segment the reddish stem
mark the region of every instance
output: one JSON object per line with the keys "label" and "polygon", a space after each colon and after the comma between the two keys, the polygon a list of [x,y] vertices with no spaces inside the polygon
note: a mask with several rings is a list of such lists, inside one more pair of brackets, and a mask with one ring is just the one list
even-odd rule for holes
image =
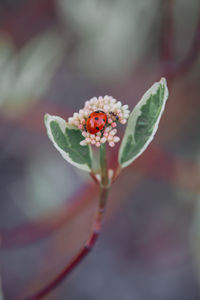
{"label": "reddish stem", "polygon": [[64,270],[62,270],[60,274],[49,284],[43,289],[34,295],[24,299],[27,300],[36,300],[40,299],[48,294],[58,286],[70,273],[84,258],[90,251],[94,246],[101,231],[106,206],[109,187],[108,186],[108,174],[107,169],[106,152],[105,145],[100,146],[100,157],[101,173],[100,194],[98,207],[95,220],[94,226],[89,238],[85,244],[79,252],[69,263]]}
{"label": "reddish stem", "polygon": [[102,187],[100,191],[100,197],[98,209],[96,216],[95,221],[94,227],[91,234],[89,238],[83,247],[79,252],[69,263],[64,270],[62,270],[58,276],[48,285],[42,290],[34,295],[30,297],[24,298],[24,300],[36,300],[40,299],[48,294],[58,286],[70,273],[83,259],[87,254],[91,251],[95,244],[101,231],[104,215],[106,204],[107,197],[108,193],[108,189],[103,187]]}

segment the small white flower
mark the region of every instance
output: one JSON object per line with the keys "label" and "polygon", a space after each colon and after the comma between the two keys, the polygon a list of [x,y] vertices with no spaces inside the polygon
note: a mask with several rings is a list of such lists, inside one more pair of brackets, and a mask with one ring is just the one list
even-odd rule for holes
{"label": "small white flower", "polygon": [[[80,109],[78,113],[74,112],[73,117],[68,118],[68,123],[77,127],[82,131],[82,135],[85,139],[81,141],[80,145],[84,146],[90,144],[94,145],[99,148],[102,143],[108,142],[109,146],[114,147],[115,143],[119,142],[120,138],[116,136],[117,130],[117,123],[125,124],[129,116],[130,112],[128,109],[128,105],[124,105],[119,101],[118,101],[111,96],[106,95],[106,96],[95,97],[85,102],[84,108]],[[103,129],[95,133],[90,133],[87,129],[87,122],[88,118],[92,112],[98,111],[99,110],[103,111],[107,115],[107,120]]]}

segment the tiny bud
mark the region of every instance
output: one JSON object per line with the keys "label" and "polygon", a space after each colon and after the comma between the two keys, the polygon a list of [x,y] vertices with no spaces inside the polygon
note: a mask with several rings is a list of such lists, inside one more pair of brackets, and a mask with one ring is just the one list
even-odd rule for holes
{"label": "tiny bud", "polygon": [[114,122],[111,124],[112,128],[114,128],[118,125]]}
{"label": "tiny bud", "polygon": [[85,138],[87,136],[87,132],[85,131],[83,131],[82,134]]}
{"label": "tiny bud", "polygon": [[74,121],[74,125],[78,127],[79,123],[79,121]]}
{"label": "tiny bud", "polygon": [[110,142],[109,145],[110,147],[114,147],[115,146],[114,142]]}
{"label": "tiny bud", "polygon": [[106,142],[106,138],[104,137],[102,138],[100,139],[102,140],[100,140],[102,144]]}
{"label": "tiny bud", "polygon": [[67,119],[69,120],[68,121],[70,124],[73,123],[73,118],[71,117]]}
{"label": "tiny bud", "polygon": [[99,147],[100,147],[100,143],[98,142],[96,142],[96,146]]}
{"label": "tiny bud", "polygon": [[91,140],[88,136],[86,139],[87,143],[90,143],[91,141]]}
{"label": "tiny bud", "polygon": [[96,140],[97,142],[100,141],[100,137],[98,136],[96,136]]}
{"label": "tiny bud", "polygon": [[108,126],[105,130],[105,132],[109,132],[110,130],[110,128]]}
{"label": "tiny bud", "polygon": [[110,135],[114,136],[117,132],[116,128],[115,130],[114,128],[110,133]]}
{"label": "tiny bud", "polygon": [[104,135],[104,137],[108,137],[108,133],[106,132],[102,135]]}
{"label": "tiny bud", "polygon": [[108,122],[110,125],[113,121],[112,118],[108,118]]}
{"label": "tiny bud", "polygon": [[80,129],[84,128],[83,127],[83,125],[79,124],[78,127]]}
{"label": "tiny bud", "polygon": [[86,140],[84,140],[80,142],[80,145],[83,146],[87,145],[87,144]]}
{"label": "tiny bud", "polygon": [[121,119],[123,120],[120,120],[121,125],[122,124],[126,124],[127,120],[125,119]]}
{"label": "tiny bud", "polygon": [[122,104],[119,100],[116,104],[116,105],[119,109],[122,105]]}
{"label": "tiny bud", "polygon": [[108,136],[108,140],[109,142],[113,141],[113,136],[111,135]]}
{"label": "tiny bud", "polygon": [[109,110],[109,106],[108,105],[104,105],[104,110],[107,112]]}
{"label": "tiny bud", "polygon": [[114,142],[116,143],[120,141],[120,138],[118,136],[114,136],[113,139]]}

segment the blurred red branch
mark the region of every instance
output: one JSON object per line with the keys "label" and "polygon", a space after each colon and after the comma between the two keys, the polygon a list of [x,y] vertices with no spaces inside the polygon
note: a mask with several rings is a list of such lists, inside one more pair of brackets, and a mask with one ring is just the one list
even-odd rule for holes
{"label": "blurred red branch", "polygon": [[[100,195],[98,207],[95,220],[94,226],[89,238],[85,244],[79,252],[69,263],[63,271],[49,284],[43,289],[39,292],[34,295],[30,296],[32,297],[25,298],[25,300],[36,300],[40,299],[56,288],[70,273],[85,257],[92,249],[94,246],[97,240],[102,228],[103,219],[104,217],[107,200],[108,193],[108,189],[105,185],[101,185],[100,190]],[[103,177],[104,179],[103,173],[102,171],[102,182],[104,182]],[[106,174],[105,182],[107,185],[107,176]],[[107,174],[107,169],[106,172]]]}
{"label": "blurred red branch", "polygon": [[[15,228],[7,230],[0,230],[1,248],[2,249],[17,247],[21,247],[47,237],[63,226],[73,218],[86,206],[90,204],[97,194],[98,190],[93,184],[84,185],[84,190],[80,190],[67,201],[69,203],[58,211],[46,217],[43,216],[41,220],[33,223],[25,223]],[[193,192],[198,193],[200,191],[197,183],[194,179],[199,177],[199,168],[195,161],[186,160],[186,161],[174,156],[170,153],[167,153],[161,149],[152,146],[143,154],[142,158],[138,158],[128,169],[132,171],[138,172],[144,176],[148,176],[166,182],[170,184],[188,189]]]}

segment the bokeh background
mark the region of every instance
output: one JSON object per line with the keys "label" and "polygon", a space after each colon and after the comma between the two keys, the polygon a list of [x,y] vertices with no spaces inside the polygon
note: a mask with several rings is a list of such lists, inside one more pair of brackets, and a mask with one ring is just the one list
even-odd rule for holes
{"label": "bokeh background", "polygon": [[[0,283],[0,300],[22,300],[38,291],[55,278],[82,246],[90,233],[97,203],[98,189],[87,174],[66,163],[47,138],[43,122],[44,113],[56,114],[66,118],[83,106],[86,100],[99,95],[111,95],[133,108],[147,89],[164,75],[168,81],[170,96],[155,140],[145,153],[131,166],[125,170],[112,188],[102,235],[94,249],[90,254],[57,289],[44,298],[51,300],[98,300],[102,299],[117,300],[199,300],[200,268],[200,149],[200,4],[198,0],[6,0],[0,0]],[[110,166],[115,166],[118,148],[108,152]]]}

